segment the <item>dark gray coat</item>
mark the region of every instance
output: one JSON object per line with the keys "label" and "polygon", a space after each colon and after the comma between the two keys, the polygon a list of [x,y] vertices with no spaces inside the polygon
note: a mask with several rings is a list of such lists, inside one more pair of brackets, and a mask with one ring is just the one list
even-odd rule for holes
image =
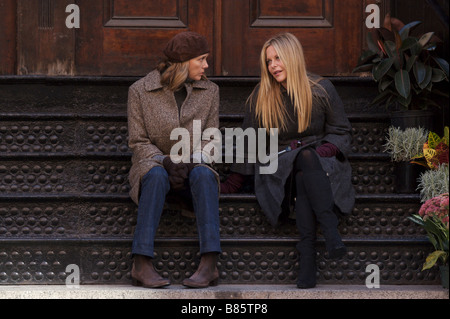
{"label": "dark gray coat", "polygon": [[[297,116],[293,114],[293,106],[286,92],[283,93],[286,108],[291,115],[286,132],[280,132],[278,138],[279,150],[285,149],[292,140],[298,139],[302,140],[302,146],[292,151],[283,154],[278,157],[278,170],[273,174],[260,174],[260,163],[252,164],[232,164],[231,171],[247,175],[254,175],[255,183],[255,194],[262,209],[272,225],[277,225],[279,217],[283,210],[282,205],[287,196],[286,192],[290,187],[285,186],[292,172],[296,156],[302,148],[310,146],[316,148],[322,144],[328,142],[337,146],[341,153],[336,157],[320,158],[323,169],[327,172],[330,179],[336,206],[342,214],[349,214],[352,210],[355,200],[355,193],[351,180],[352,170],[347,158],[351,148],[351,125],[346,115],[342,101],[332,83],[326,79],[321,79],[319,83],[327,93],[317,87],[313,89],[314,98],[311,124],[305,132],[298,134]],[[255,118],[254,107],[247,108],[243,125],[243,130],[249,127],[258,128]],[[324,102],[325,97],[329,103]]]}

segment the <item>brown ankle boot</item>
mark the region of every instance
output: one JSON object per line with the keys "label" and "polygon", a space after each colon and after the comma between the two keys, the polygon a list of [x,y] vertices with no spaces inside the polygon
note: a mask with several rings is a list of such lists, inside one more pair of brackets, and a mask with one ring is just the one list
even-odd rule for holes
{"label": "brown ankle boot", "polygon": [[217,267],[217,253],[213,252],[214,253],[207,253],[202,255],[201,258],[200,264],[196,272],[189,278],[184,280],[182,284],[185,286],[193,288],[205,288],[209,286],[216,286],[218,283],[219,273]]}
{"label": "brown ankle boot", "polygon": [[132,281],[132,286],[142,286],[146,288],[158,288],[170,285],[170,281],[160,276],[155,270],[152,263],[152,259],[150,257],[142,255],[135,255],[131,273]]}

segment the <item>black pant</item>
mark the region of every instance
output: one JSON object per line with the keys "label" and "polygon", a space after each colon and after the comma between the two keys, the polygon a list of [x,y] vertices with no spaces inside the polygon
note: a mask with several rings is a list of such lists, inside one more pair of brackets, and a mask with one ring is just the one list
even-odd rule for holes
{"label": "black pant", "polygon": [[342,246],[341,239],[337,229],[338,223],[338,219],[334,207],[334,199],[329,179],[322,167],[318,156],[314,149],[307,148],[300,151],[296,159],[294,169],[296,185],[296,221],[298,229],[300,233],[300,242],[298,248],[306,254],[311,254],[313,251],[313,245],[316,239],[316,222],[318,222],[325,238],[327,249],[329,251],[338,246]]}

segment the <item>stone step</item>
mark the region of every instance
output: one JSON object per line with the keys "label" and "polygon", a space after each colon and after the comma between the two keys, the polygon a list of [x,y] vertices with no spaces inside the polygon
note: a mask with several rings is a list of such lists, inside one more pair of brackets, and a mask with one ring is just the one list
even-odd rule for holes
{"label": "stone step", "polygon": [[[15,284],[63,284],[67,276],[66,267],[73,264],[80,267],[82,284],[118,285],[130,283],[130,250],[136,215],[136,206],[128,196],[129,186],[127,180],[131,154],[127,146],[126,107],[128,88],[136,78],[50,77],[4,77],[0,78],[0,118],[0,151],[2,155],[0,166],[0,286]],[[421,272],[421,266],[431,247],[420,228],[406,218],[418,209],[418,195],[396,194],[396,182],[392,164],[381,150],[389,121],[384,111],[368,103],[378,92],[372,82],[358,78],[332,78],[343,100],[353,128],[353,141],[350,159],[354,171],[353,182],[358,195],[354,212],[338,226],[350,251],[340,262],[329,261],[319,233],[318,251],[319,285],[364,285],[366,265],[375,264],[380,268],[383,285],[434,285],[440,281],[437,269]],[[221,234],[224,252],[218,261],[223,284],[271,284],[292,285],[296,281],[297,255],[295,248],[298,236],[292,220],[276,230],[270,226],[259,209],[254,194],[221,196]],[[195,270],[199,258],[195,220],[167,210],[162,219],[156,243],[158,247],[155,263],[158,271],[178,284]],[[221,128],[240,126],[245,100],[257,82],[258,78],[214,78],[221,90]],[[229,165],[218,166],[223,179],[229,172]]]}
{"label": "stone step", "polygon": [[[4,240],[0,241],[0,285],[23,284],[63,284],[71,272],[70,267],[75,267],[79,270],[81,284],[131,284],[131,239],[91,239]],[[381,285],[429,285],[438,284],[440,280],[439,270],[435,267],[429,270],[421,271],[426,256],[432,251],[431,246],[427,241],[397,240],[360,240],[344,239],[348,252],[340,261],[331,260],[325,250],[323,240],[319,241],[317,247],[318,283],[329,285],[364,285],[367,275],[368,266],[379,268]],[[218,260],[218,268],[221,282],[225,284],[278,284],[289,285],[296,282],[298,267],[298,254],[295,246],[298,241],[294,238],[273,238],[222,239],[222,252]],[[156,239],[154,265],[158,272],[176,284],[194,273],[199,262],[198,240],[182,238]]]}
{"label": "stone step", "polygon": [[0,299],[144,299],[171,300],[177,305],[180,312],[183,305],[188,306],[188,304],[178,300],[197,300],[193,305],[201,305],[200,299],[218,299],[216,309],[222,308],[225,313],[225,304],[231,299],[238,303],[238,300],[250,299],[259,304],[264,304],[264,299],[269,305],[270,312],[270,300],[279,299],[285,300],[308,299],[386,299],[390,300],[395,299],[449,299],[449,290],[437,285],[406,285],[380,285],[380,288],[368,288],[364,285],[319,285],[312,289],[299,289],[294,285],[220,285],[203,289],[189,289],[180,285],[174,285],[161,289],[149,289],[124,285],[79,285],[78,287],[61,285],[16,285],[0,286]]}

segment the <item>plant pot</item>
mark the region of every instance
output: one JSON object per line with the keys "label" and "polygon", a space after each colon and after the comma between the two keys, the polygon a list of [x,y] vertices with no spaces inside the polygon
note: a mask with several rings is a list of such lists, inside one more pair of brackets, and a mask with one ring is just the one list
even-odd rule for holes
{"label": "plant pot", "polygon": [[417,189],[419,182],[418,180],[422,171],[424,171],[424,167],[416,164],[412,164],[409,162],[406,161],[402,162],[395,162],[395,173],[397,180],[396,185],[396,189],[397,193],[405,193],[409,194],[418,192]]}
{"label": "plant pot", "polygon": [[449,289],[449,265],[439,266],[440,271],[441,281],[443,288]]}
{"label": "plant pot", "polygon": [[395,111],[390,114],[391,122],[391,126],[398,127],[403,130],[410,127],[421,127],[429,131],[434,131],[434,123],[435,117],[433,111],[419,110],[408,110],[406,111]]}

